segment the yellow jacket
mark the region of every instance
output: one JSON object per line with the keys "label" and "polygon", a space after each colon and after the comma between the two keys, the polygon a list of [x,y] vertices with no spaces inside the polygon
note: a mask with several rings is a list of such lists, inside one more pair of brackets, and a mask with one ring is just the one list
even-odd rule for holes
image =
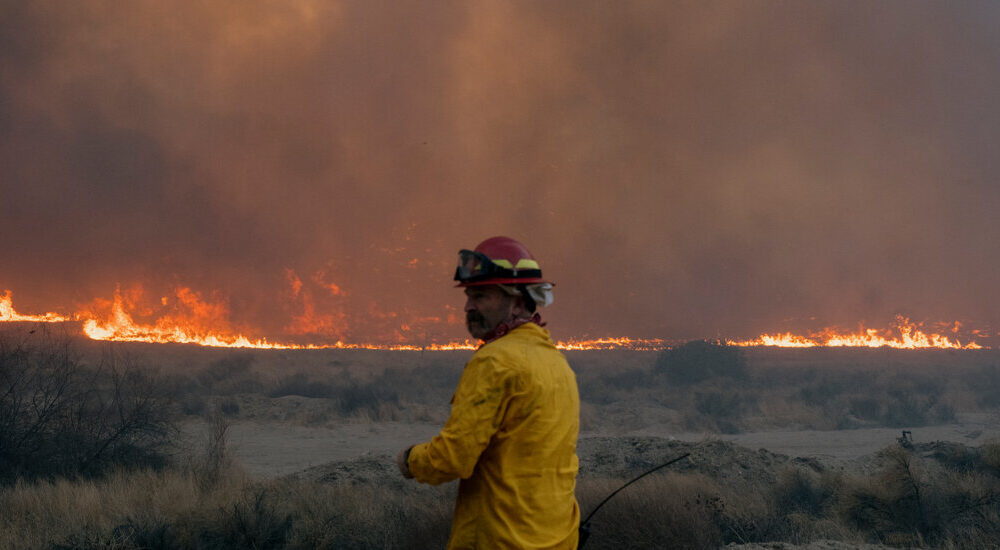
{"label": "yellow jacket", "polygon": [[579,463],[575,452],[579,426],[579,397],[575,377],[561,352],[556,349],[546,330],[533,323],[525,323],[504,336],[479,348],[465,367],[452,402],[451,416],[438,436],[411,449],[408,461],[409,471],[420,483],[439,484],[461,477],[448,548],[576,549],[580,511],[573,492]]}

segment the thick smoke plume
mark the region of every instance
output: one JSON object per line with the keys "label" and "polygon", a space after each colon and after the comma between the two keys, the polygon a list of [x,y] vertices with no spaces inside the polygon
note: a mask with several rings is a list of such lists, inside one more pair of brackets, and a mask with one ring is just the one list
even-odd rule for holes
{"label": "thick smoke plume", "polygon": [[108,307],[117,288],[141,313],[155,317],[198,308],[200,319],[262,334],[343,340],[445,340],[464,336],[461,294],[450,286],[456,252],[495,234],[508,234],[527,243],[558,287],[548,321],[557,337],[615,335],[679,338],[747,335],[820,323],[877,323],[900,314],[917,319],[968,322],[996,333],[1000,320],[996,218],[1000,209],[999,156],[1000,8],[989,2],[461,2],[24,2],[0,1],[0,291],[9,287],[24,312]]}

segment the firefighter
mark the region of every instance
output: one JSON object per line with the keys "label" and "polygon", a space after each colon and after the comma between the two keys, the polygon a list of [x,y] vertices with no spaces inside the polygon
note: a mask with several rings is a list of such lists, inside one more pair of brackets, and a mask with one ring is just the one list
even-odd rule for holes
{"label": "firefighter", "polygon": [[483,342],[467,363],[453,397],[450,416],[438,436],[400,452],[396,460],[403,476],[434,485],[460,478],[448,548],[576,549],[580,514],[574,492],[578,463],[576,448],[579,425],[579,396],[574,374],[544,328],[536,308],[552,303],[552,284],[544,279],[538,263],[521,243],[508,237],[493,237],[471,250],[461,250],[455,279],[466,294],[466,324],[470,334]]}

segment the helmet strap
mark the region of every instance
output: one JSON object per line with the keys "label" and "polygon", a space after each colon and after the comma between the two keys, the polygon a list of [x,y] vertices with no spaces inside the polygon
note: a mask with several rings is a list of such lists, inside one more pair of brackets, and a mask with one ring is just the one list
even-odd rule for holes
{"label": "helmet strap", "polygon": [[526,285],[520,283],[517,287],[524,301],[524,305],[527,311],[531,313],[535,313],[537,306],[536,302],[531,296],[528,290]]}

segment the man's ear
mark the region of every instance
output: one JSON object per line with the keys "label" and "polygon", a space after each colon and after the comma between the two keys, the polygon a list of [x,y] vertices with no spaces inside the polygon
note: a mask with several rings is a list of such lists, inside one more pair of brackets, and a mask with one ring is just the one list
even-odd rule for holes
{"label": "man's ear", "polygon": [[521,296],[511,296],[512,302],[512,313],[515,318],[521,318],[528,317],[532,314],[527,308],[524,298]]}

